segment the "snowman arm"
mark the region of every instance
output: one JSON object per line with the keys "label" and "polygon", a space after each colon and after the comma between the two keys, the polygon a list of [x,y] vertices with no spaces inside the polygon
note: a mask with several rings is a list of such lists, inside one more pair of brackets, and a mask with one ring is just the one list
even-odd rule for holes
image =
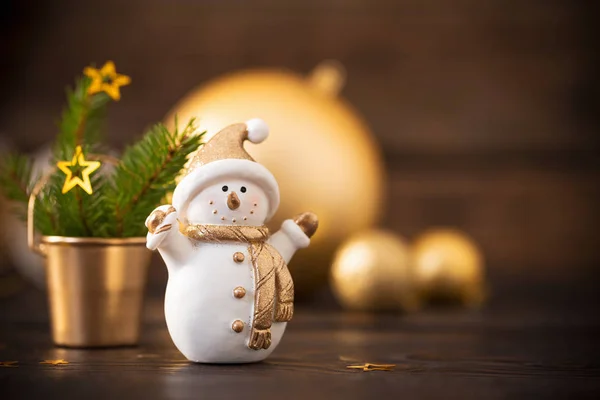
{"label": "snowman arm", "polygon": [[310,244],[310,239],[296,223],[291,218],[283,222],[280,230],[276,232],[269,238],[268,243],[272,245],[280,254],[282,256],[286,263],[288,263],[297,250],[306,247]]}
{"label": "snowman arm", "polygon": [[[180,265],[189,255],[193,247],[189,239],[179,232],[178,226],[178,222],[175,215],[168,215],[163,223],[157,229],[154,233],[148,233],[146,247],[151,250],[157,250],[167,265],[172,266]],[[162,226],[168,227],[170,224],[170,228],[166,228],[161,232],[157,233]]]}
{"label": "snowman arm", "polygon": [[[148,249],[153,250],[167,246],[168,246],[170,237],[177,231],[177,217],[176,213],[173,213],[166,215],[163,221],[151,231],[149,231],[146,237],[146,245]],[[161,206],[156,210],[162,211]],[[147,218],[150,219],[152,215],[151,216]],[[148,223],[145,224],[148,226]]]}
{"label": "snowman arm", "polygon": [[149,228],[150,222],[155,213],[165,213],[164,219],[157,226],[153,227],[152,232],[149,230],[146,239],[146,245],[149,250],[165,250],[170,252],[175,251],[186,251],[188,246],[192,247],[188,240],[180,233],[178,227],[179,225],[177,212],[173,208],[171,205],[163,205],[154,210],[147,219],[145,223]]}
{"label": "snowman arm", "polygon": [[158,245],[157,249],[161,256],[168,266],[175,265],[179,265],[187,259],[193,248],[189,238],[185,237],[176,227],[169,232],[165,233],[166,238]]}

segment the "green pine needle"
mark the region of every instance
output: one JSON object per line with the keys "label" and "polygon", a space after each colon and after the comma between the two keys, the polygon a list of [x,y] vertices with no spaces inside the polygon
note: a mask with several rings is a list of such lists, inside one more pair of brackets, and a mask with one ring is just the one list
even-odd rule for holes
{"label": "green pine needle", "polygon": [[59,125],[59,134],[56,140],[54,150],[54,161],[68,160],[73,156],[76,146],[81,145],[85,154],[91,151],[97,151],[99,146],[101,136],[100,134],[106,114],[107,106],[111,98],[104,93],[99,93],[91,96],[87,94],[91,81],[88,77],[84,77],[77,80],[75,88],[67,90],[67,106],[62,115],[61,121]]}
{"label": "green pine needle", "polygon": [[[63,195],[62,190],[66,177],[64,173],[55,168],[36,200],[34,223],[37,231],[45,235],[80,237],[127,237],[144,236],[146,232],[144,222],[146,218],[176,186],[175,178],[184,166],[189,155],[200,147],[203,134],[195,134],[194,119],[190,121],[181,132],[176,128],[172,133],[163,124],[156,124],[134,145],[126,149],[121,161],[112,168],[106,163],[90,176],[93,192],[90,196],[78,185]],[[94,154],[101,146],[100,138],[109,98],[104,92],[91,95],[87,93],[91,80],[85,76],[77,81],[74,89],[67,92],[67,106],[63,113],[53,151],[54,162],[72,159],[77,146],[81,146],[85,159],[95,159]],[[28,200],[34,185],[41,177],[34,173],[31,160],[22,155],[13,155],[0,159],[0,191],[16,204],[16,211],[22,219],[26,219]]]}
{"label": "green pine needle", "polygon": [[[36,181],[40,178],[38,174],[34,173],[33,163],[29,158],[23,155],[14,154],[2,157],[0,164],[0,190],[5,197],[13,203],[13,209],[16,215],[24,222],[27,218],[27,212],[29,197]],[[35,214],[36,226],[41,230],[48,232],[52,232],[52,214],[45,201],[36,202]]]}
{"label": "green pine needle", "polygon": [[34,179],[32,162],[26,156],[20,155],[9,155],[2,158],[0,165],[0,185],[2,186],[4,194],[8,199],[13,200],[19,203],[27,203],[29,196],[31,183]]}
{"label": "green pine needle", "polygon": [[203,134],[196,135],[193,118],[180,133],[177,128],[172,133],[162,124],[155,124],[139,142],[126,150],[112,177],[112,190],[108,189],[107,198],[111,209],[115,209],[115,225],[111,235],[119,237],[144,236],[146,229],[143,222],[150,212],[160,204],[162,199],[169,193],[173,191],[176,185],[175,178],[184,166],[188,156],[199,147]]}
{"label": "green pine needle", "polygon": [[[108,103],[110,99],[104,92],[91,96],[87,93],[91,80],[86,77],[78,79],[73,90],[67,89],[67,106],[63,112],[58,134],[54,147],[54,162],[72,159],[77,146],[82,146],[84,157],[89,158],[89,152],[96,150],[100,147],[101,130],[104,122]],[[42,191],[41,197],[45,199],[45,207],[51,210],[55,221],[51,234],[55,235],[80,237],[97,236],[93,227],[95,222],[94,215],[97,204],[91,203],[85,198],[89,196],[81,187],[77,186],[63,195],[62,190],[66,176],[60,171],[56,171],[48,181]],[[96,182],[99,172],[97,171],[92,176]],[[47,234],[44,229],[38,228],[42,233]]]}

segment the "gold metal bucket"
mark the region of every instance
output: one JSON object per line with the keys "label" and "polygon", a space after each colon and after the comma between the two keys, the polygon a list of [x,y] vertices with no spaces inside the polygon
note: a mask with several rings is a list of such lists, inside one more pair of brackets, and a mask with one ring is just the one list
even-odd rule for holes
{"label": "gold metal bucket", "polygon": [[28,217],[28,244],[30,249],[43,256],[46,260],[47,283],[52,335],[55,345],[73,347],[102,347],[132,345],[137,344],[139,337],[145,285],[151,253],[145,246],[145,237],[127,238],[92,238],[49,236],[41,236],[40,243],[36,242],[33,214],[35,200],[46,180],[41,180],[35,187],[29,200]]}

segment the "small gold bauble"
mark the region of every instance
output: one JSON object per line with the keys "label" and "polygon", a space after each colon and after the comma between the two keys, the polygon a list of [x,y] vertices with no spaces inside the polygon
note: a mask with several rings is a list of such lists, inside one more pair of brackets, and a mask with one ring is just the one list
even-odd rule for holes
{"label": "small gold bauble", "polygon": [[280,187],[281,198],[280,207],[269,226],[274,231],[279,228],[283,220],[306,211],[313,211],[319,218],[319,229],[311,241],[311,246],[295,255],[290,267],[294,278],[297,297],[307,294],[326,282],[328,268],[334,251],[345,238],[370,227],[376,222],[382,203],[383,164],[380,151],[370,131],[359,115],[345,100],[337,95],[345,79],[343,67],[333,62],[324,62],[308,77],[280,70],[239,71],[216,79],[190,93],[177,104],[165,119],[165,123],[172,126],[176,113],[181,124],[196,116],[200,132],[206,130],[205,141],[226,125],[258,117],[264,119],[271,129],[268,139],[259,145],[250,144],[246,146],[250,154],[273,173]]}
{"label": "small gold bauble", "polygon": [[335,255],[331,273],[331,282],[333,291],[337,299],[345,308],[353,310],[400,310],[411,311],[417,309],[419,305],[417,288],[412,277],[409,254],[409,248],[404,239],[392,233],[379,230],[370,230],[354,236],[344,243]]}
{"label": "small gold bauble", "polygon": [[484,282],[483,259],[480,251],[472,239],[465,234],[455,229],[443,229],[439,228],[427,231],[419,236],[412,245],[412,252],[411,256],[416,280],[424,298],[432,300],[449,300],[460,301],[469,306],[479,306],[484,299]]}

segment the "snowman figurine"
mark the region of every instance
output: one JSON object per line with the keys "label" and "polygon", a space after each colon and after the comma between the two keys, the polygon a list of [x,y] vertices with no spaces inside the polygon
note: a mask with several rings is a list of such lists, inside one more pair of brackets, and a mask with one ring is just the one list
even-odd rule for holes
{"label": "snowman figurine", "polygon": [[313,213],[305,213],[283,222],[280,230],[271,235],[265,224],[274,214],[279,204],[279,191],[277,182],[268,169],[253,160],[243,147],[244,140],[259,144],[268,137],[268,128],[262,120],[254,119],[246,122],[228,126],[210,139],[194,156],[185,175],[174,191],[171,205],[163,205],[154,210],[145,222],[149,232],[147,236],[147,247],[152,250],[158,249],[167,266],[169,275],[165,298],[165,314],[168,330],[175,345],[188,360],[201,363],[247,363],[262,361],[276,348],[293,313],[294,285],[287,264],[297,249],[307,247],[319,223]]}

